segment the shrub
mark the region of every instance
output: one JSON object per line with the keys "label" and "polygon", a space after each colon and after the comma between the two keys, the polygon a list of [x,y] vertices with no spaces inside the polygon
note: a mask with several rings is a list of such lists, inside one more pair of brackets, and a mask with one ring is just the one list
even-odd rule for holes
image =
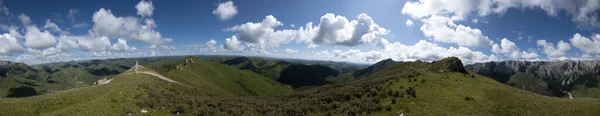
{"label": "shrub", "polygon": [[469,96],[468,96],[466,97],[465,98],[466,101],[471,101],[475,99]]}
{"label": "shrub", "polygon": [[406,93],[416,98],[416,89],[413,87],[408,87],[410,88],[406,89]]}

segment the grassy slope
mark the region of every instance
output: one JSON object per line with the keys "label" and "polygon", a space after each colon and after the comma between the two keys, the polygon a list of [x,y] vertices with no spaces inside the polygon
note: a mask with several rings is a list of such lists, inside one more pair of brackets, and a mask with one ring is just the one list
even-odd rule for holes
{"label": "grassy slope", "polygon": [[521,72],[517,72],[517,73],[511,76],[507,83],[510,86],[529,91],[541,94],[545,94],[544,93],[546,89],[545,87],[541,85],[544,82],[531,75]]}
{"label": "grassy slope", "polygon": [[[287,86],[247,70],[240,70],[233,67],[215,62],[209,62],[193,57],[187,57],[194,60],[195,63],[189,65],[182,70],[178,69],[172,69],[166,72],[161,72],[166,76],[171,78],[176,81],[181,82],[194,87],[201,88],[211,88],[208,90],[213,90],[228,94],[237,95],[256,95],[260,96],[287,93],[291,92],[291,88]],[[183,64],[185,60],[179,60],[170,64]]]}
{"label": "grassy slope", "polygon": [[600,76],[598,75],[585,75],[576,81],[572,91],[571,92],[574,98],[583,97],[600,98],[600,87],[598,87],[598,84],[600,84]]}
{"label": "grassy slope", "polygon": [[[63,93],[56,93],[26,98],[0,99],[0,105],[9,107],[0,107],[0,112],[7,115],[67,114],[74,115],[121,115],[130,109],[138,112],[140,108],[149,109],[150,114],[164,115],[176,109],[185,109],[186,113],[203,114],[219,115],[220,110],[223,115],[231,114],[262,115],[273,109],[285,109],[267,113],[278,115],[301,112],[307,115],[327,115],[323,112],[333,112],[333,115],[349,111],[353,111],[357,108],[368,108],[372,106],[364,107],[363,103],[371,102],[374,98],[381,97],[382,101],[376,102],[384,106],[390,103],[391,111],[380,109],[370,113],[364,112],[358,112],[364,115],[397,115],[396,112],[402,112],[408,115],[559,115],[596,115],[600,113],[600,99],[568,99],[543,96],[504,85],[484,76],[467,74],[446,71],[440,72],[428,63],[405,63],[387,69],[372,76],[358,81],[324,86],[292,94],[268,97],[252,97],[224,96],[218,93],[211,95],[212,91],[206,91],[207,88],[192,89],[143,75],[118,76],[108,85],[87,87]],[[416,97],[411,97],[403,92],[409,87],[416,87]],[[203,64],[208,65],[203,70],[224,69],[197,60],[195,64]],[[402,97],[395,97],[384,94],[389,90],[402,92]],[[198,108],[207,108],[199,111],[208,111],[206,112],[193,112]],[[355,97],[356,93],[360,93],[358,98],[352,97],[348,98],[348,94]],[[392,98],[398,99],[396,104],[391,103]],[[232,113],[222,112],[222,111],[235,111]],[[412,74],[419,74],[415,76],[406,76]],[[160,93],[167,93],[161,97]]]}
{"label": "grassy slope", "polygon": [[66,92],[51,93],[43,95],[24,98],[8,98],[0,99],[0,105],[6,107],[0,107],[0,112],[3,112],[3,115],[58,115],[62,114],[77,115],[87,115],[91,114],[98,115],[121,115],[128,109],[139,109],[134,103],[138,102],[140,97],[144,97],[142,91],[138,88],[142,85],[151,85],[157,83],[167,83],[147,75],[119,75],[110,83],[106,85],[94,86],[89,86],[70,90]]}
{"label": "grassy slope", "polygon": [[[390,87],[395,90],[404,90],[399,87],[415,87],[417,91],[416,98],[400,99],[396,105],[392,105],[394,111],[390,112],[381,112],[376,114],[394,115],[397,112],[404,112],[408,115],[488,115],[492,114],[497,115],[595,115],[600,114],[600,99],[569,99],[544,96],[504,85],[490,78],[486,77],[470,72],[476,78],[472,78],[468,75],[457,73],[437,73],[425,71],[421,76],[416,77],[416,81],[409,82],[410,79],[404,79],[393,81]],[[411,67],[397,66],[375,75],[376,76],[387,73],[392,75],[395,71],[402,70],[406,70]],[[383,104],[389,104],[391,98],[387,98]],[[466,100],[468,96],[474,100]]]}

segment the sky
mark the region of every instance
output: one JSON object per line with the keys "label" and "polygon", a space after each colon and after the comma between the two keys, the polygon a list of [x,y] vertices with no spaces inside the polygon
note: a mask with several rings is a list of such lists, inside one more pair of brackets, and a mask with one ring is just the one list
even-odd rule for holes
{"label": "sky", "polygon": [[70,0],[51,1],[45,0],[0,0],[0,60],[4,60],[34,64],[95,59],[182,55],[235,55],[353,62],[360,63],[371,63],[390,58],[397,61],[433,61],[452,56],[458,57],[466,64],[504,60],[527,61],[585,60],[594,60],[600,58],[600,23],[598,18],[600,7],[600,0],[432,0],[237,0],[230,1],[208,0],[112,0],[92,1]]}

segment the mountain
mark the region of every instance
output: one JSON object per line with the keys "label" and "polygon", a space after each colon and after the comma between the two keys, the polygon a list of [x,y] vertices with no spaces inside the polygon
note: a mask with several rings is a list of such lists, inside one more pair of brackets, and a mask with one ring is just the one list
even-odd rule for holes
{"label": "mountain", "polygon": [[301,91],[296,91],[286,94],[277,94],[262,96],[249,96],[223,93],[210,88],[189,84],[201,82],[192,80],[185,82],[182,78],[197,78],[193,72],[200,71],[197,64],[209,65],[206,72],[211,72],[212,69],[226,69],[212,64],[206,64],[199,60],[179,60],[173,64],[162,62],[156,62],[168,67],[175,66],[171,70],[180,70],[173,73],[191,73],[187,75],[183,75],[175,77],[165,74],[161,71],[143,67],[142,71],[155,71],[179,83],[166,81],[150,75],[125,72],[115,76],[110,83],[104,85],[88,86],[67,91],[22,98],[8,98],[0,99],[0,112],[5,115],[134,115],[138,114],[145,115],[288,115],[444,115],[592,115],[600,114],[600,99],[581,98],[571,99],[544,96],[505,85],[490,78],[466,71],[461,61],[457,58],[452,57],[434,62],[405,62],[394,65],[362,79],[343,83],[324,85]]}
{"label": "mountain", "polygon": [[277,80],[279,77],[282,70],[295,63],[292,63],[284,61],[279,61],[267,60],[259,58],[235,57],[237,58],[230,59],[222,62],[221,63],[225,64],[244,70],[249,70],[262,75],[266,77],[275,80]]}
{"label": "mountain", "polygon": [[366,68],[354,71],[353,74],[353,75],[355,78],[359,78],[361,77],[370,75],[385,69],[391,66],[398,64],[400,62],[397,62],[391,59],[387,59],[378,62]]}
{"label": "mountain", "polygon": [[317,65],[308,65],[296,64],[290,66],[286,68],[282,71],[280,77],[276,80],[278,81],[285,84],[289,85],[295,88],[299,87],[308,86],[318,86],[327,84],[332,83],[326,80],[327,77],[333,77],[338,76],[339,72],[338,70],[332,69],[328,67]]}
{"label": "mountain", "polygon": [[244,70],[248,70],[264,76],[277,81],[291,86],[295,88],[307,86],[318,86],[332,83],[327,78],[339,76],[340,71],[329,67],[318,65],[309,65],[284,61],[271,60],[267,60],[259,58],[236,57],[229,60],[226,60],[220,63],[226,64],[239,69]]}
{"label": "mountain", "polygon": [[600,97],[600,90],[597,85],[600,78],[600,61],[538,61],[534,62],[520,61],[504,61],[502,62],[498,62],[478,63],[466,66],[467,69],[479,74],[491,77],[499,82],[534,92],[546,95],[564,97],[571,93],[573,97]]}
{"label": "mountain", "polygon": [[[279,94],[286,94],[291,92],[291,88],[288,86],[250,71],[237,69],[233,67],[215,62],[208,62],[195,57],[187,57],[180,60],[164,62],[160,62],[163,68],[158,72],[166,76],[170,77],[174,80],[196,88],[209,88],[212,90],[231,95],[254,96],[259,96]],[[149,64],[153,66],[158,64]]]}

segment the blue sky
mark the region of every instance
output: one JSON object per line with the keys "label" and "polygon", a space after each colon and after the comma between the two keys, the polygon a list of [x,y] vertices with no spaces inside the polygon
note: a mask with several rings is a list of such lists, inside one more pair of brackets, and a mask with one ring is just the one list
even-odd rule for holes
{"label": "blue sky", "polygon": [[5,0],[0,2],[0,59],[34,64],[63,61],[128,57],[211,54],[260,56],[372,63],[387,58],[404,61],[421,60],[431,61],[450,56],[456,56],[469,63],[509,60],[590,60],[599,58],[600,50],[600,35],[596,34],[600,25],[597,18],[600,7],[597,0],[562,1],[558,0],[544,0],[536,2],[513,0],[475,0],[455,1],[433,0],[289,0],[237,0],[231,1],[191,0],[172,1],[164,0],[114,0],[92,1],[68,0],[55,1],[39,0]]}

